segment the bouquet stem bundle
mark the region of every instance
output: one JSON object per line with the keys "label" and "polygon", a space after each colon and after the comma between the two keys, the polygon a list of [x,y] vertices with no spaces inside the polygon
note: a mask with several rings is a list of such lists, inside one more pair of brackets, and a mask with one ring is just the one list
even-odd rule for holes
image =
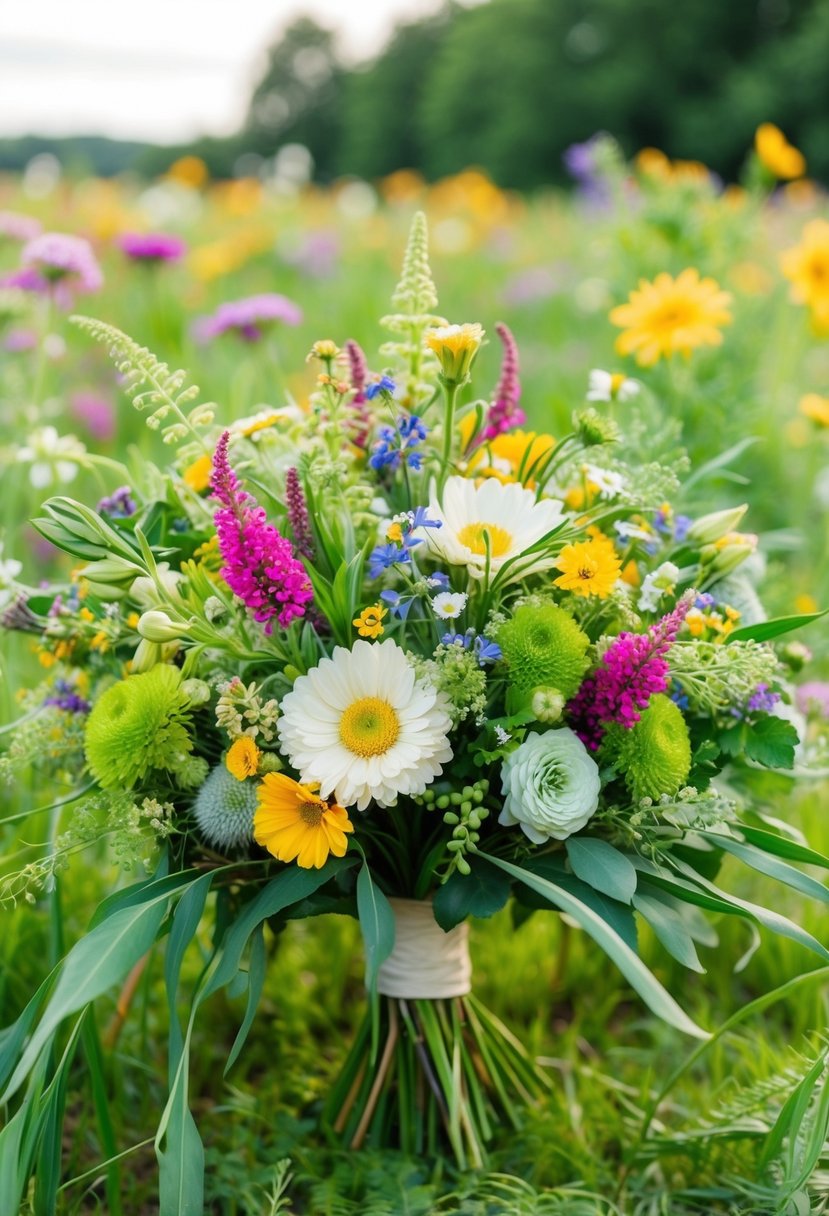
{"label": "bouquet stem bundle", "polygon": [[397,1147],[410,1154],[432,1155],[450,1148],[459,1168],[480,1167],[486,1162],[486,1144],[505,1120],[517,1128],[522,1106],[531,1104],[551,1088],[551,1083],[510,1030],[472,994],[448,999],[420,999],[380,996],[379,1006],[368,1010],[325,1107],[322,1121],[350,1146]]}

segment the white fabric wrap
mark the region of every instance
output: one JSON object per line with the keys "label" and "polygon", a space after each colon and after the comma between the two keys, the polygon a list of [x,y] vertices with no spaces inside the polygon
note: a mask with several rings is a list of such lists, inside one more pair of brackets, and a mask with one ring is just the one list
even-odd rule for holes
{"label": "white fabric wrap", "polygon": [[468,924],[464,922],[445,933],[435,920],[431,902],[391,898],[390,903],[395,916],[395,943],[392,953],[381,965],[378,972],[377,989],[380,994],[405,999],[440,999],[465,995],[471,991],[472,969],[468,946]]}

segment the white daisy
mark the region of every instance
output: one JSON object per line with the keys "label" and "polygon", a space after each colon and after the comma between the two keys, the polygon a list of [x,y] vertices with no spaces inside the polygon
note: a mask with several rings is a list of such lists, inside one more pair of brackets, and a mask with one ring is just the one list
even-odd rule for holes
{"label": "white daisy", "polygon": [[[503,484],[493,478],[484,479],[480,484],[461,476],[452,476],[446,481],[441,502],[437,501],[434,483],[431,490],[430,517],[441,521],[442,527],[421,530],[431,551],[449,564],[465,565],[473,577],[485,577],[488,546],[490,571],[495,575],[507,561],[524,553],[562,521],[562,502],[548,498],[536,501],[536,494],[517,483]],[[510,580],[521,578],[530,573],[552,567],[556,556],[541,552],[510,568]]]}
{"label": "white daisy", "polygon": [[462,593],[442,592],[434,597],[432,604],[435,613],[441,620],[455,619],[464,611],[469,595]]}
{"label": "white daisy", "polygon": [[626,378],[623,373],[612,373],[599,369],[589,371],[588,386],[586,397],[588,401],[610,402],[612,400],[627,401],[639,394],[640,386],[637,381]]}
{"label": "white daisy", "polygon": [[619,472],[588,463],[582,467],[589,482],[596,486],[597,490],[607,498],[613,498],[620,494],[625,487],[625,479]]}
{"label": "white daisy", "polygon": [[30,464],[29,479],[34,488],[42,490],[55,482],[68,483],[74,479],[86,457],[86,449],[74,435],[60,436],[54,426],[46,425],[35,429],[29,436],[27,444],[17,450],[16,458],[19,463]]}
{"label": "white daisy", "polygon": [[419,795],[442,771],[442,766],[453,757],[448,737],[451,725],[446,698],[427,681],[417,679],[405,653],[392,638],[378,644],[358,640],[351,651],[336,646],[332,655],[295,681],[292,691],[283,699],[277,728],[282,748],[304,784],[319,783],[321,798],[334,794],[338,804],[363,810],[373,801],[380,806],[392,806],[400,795]]}

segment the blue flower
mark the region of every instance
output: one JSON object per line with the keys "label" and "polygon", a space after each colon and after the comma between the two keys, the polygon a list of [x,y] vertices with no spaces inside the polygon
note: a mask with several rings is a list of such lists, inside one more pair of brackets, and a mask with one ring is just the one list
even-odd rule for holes
{"label": "blue flower", "polygon": [[470,635],[449,632],[441,636],[440,643],[445,646],[459,645],[466,649],[470,646],[472,639]]}
{"label": "blue flower", "polygon": [[415,600],[415,596],[402,596],[397,592],[393,590],[387,590],[380,593],[380,599],[387,604],[393,616],[405,621]]}
{"label": "blue flower", "polygon": [[369,574],[372,579],[376,579],[395,564],[410,562],[409,550],[405,547],[400,547],[392,543],[376,546],[369,556]]}
{"label": "blue flower", "polygon": [[409,512],[410,526],[412,530],[422,527],[427,528],[439,528],[443,526],[442,520],[433,520],[428,518],[428,507],[418,506]]}
{"label": "blue flower", "polygon": [[680,710],[687,710],[689,706],[689,700],[687,695],[684,691],[682,685],[674,678],[670,687],[670,697]]}
{"label": "blue flower", "polygon": [[688,531],[693,521],[690,516],[680,514],[675,517],[674,524],[674,540],[681,542],[686,538]]}
{"label": "blue flower", "polygon": [[437,571],[428,575],[426,581],[427,585],[431,590],[444,591],[448,590],[450,583],[449,576],[443,572]]}
{"label": "blue flower", "polygon": [[399,417],[396,427],[385,426],[380,429],[378,438],[374,445],[374,452],[369,462],[372,467],[378,470],[386,466],[396,469],[402,465],[404,458],[410,469],[419,470],[422,466],[422,454],[416,450],[428,434],[428,430],[417,415]]}
{"label": "blue flower", "polygon": [[475,639],[474,644],[474,648],[480,666],[484,666],[486,663],[495,662],[502,658],[502,652],[497,643],[488,640],[482,635],[478,635]]}
{"label": "blue flower", "polygon": [[393,394],[396,389],[396,384],[388,375],[383,376],[367,385],[364,390],[365,399],[372,400],[381,393],[386,393]]}

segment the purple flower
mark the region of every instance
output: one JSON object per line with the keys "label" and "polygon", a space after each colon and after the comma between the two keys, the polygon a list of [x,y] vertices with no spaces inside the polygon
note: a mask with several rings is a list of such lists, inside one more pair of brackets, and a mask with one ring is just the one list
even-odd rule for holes
{"label": "purple flower", "polygon": [[297,469],[293,466],[287,470],[285,496],[288,518],[295,546],[299,554],[313,562],[315,555],[313,536],[305,498]]}
{"label": "purple flower", "polygon": [[335,271],[340,254],[341,244],[338,234],[332,230],[319,230],[310,233],[297,244],[292,241],[291,247],[280,251],[283,260],[288,264],[296,267],[309,276],[320,279],[330,277]]}
{"label": "purple flower", "polygon": [[10,211],[0,211],[0,238],[6,238],[13,241],[26,242],[31,240],[40,234],[42,227],[39,221],[33,217],[21,213]]}
{"label": "purple flower", "polygon": [[678,542],[684,541],[687,535],[689,529],[693,521],[690,516],[683,514],[679,514],[675,516],[674,523],[673,539]]}
{"label": "purple flower", "polygon": [[264,624],[266,634],[272,633],[274,617],[286,629],[293,620],[305,615],[307,605],[313,598],[312,586],[304,565],[294,556],[291,543],[267,522],[264,509],[241,487],[228,459],[229,431],[225,431],[219,439],[214,456],[211,483],[214,495],[222,504],[214,514],[220,550],[224,563],[220,573],[232,592],[241,599],[256,621]]}
{"label": "purple flower", "polygon": [[134,261],[149,264],[170,263],[178,261],[184,256],[187,248],[186,244],[180,237],[162,233],[152,233],[146,234],[132,232],[123,234],[116,240],[123,253]]}
{"label": "purple flower", "polygon": [[93,438],[100,441],[107,441],[113,439],[115,432],[115,416],[112,403],[105,398],[90,392],[75,393],[70,399],[69,405],[72,415],[84,424]]}
{"label": "purple flower", "polygon": [[32,329],[24,327],[16,327],[8,331],[3,341],[3,349],[10,353],[24,352],[33,349],[37,344],[37,333]]}
{"label": "purple flower", "polygon": [[769,688],[768,683],[758,683],[754,692],[748,700],[746,708],[749,713],[772,713],[780,699],[780,694]]}
{"label": "purple flower", "polygon": [[796,691],[797,707],[804,713],[816,713],[825,718],[829,718],[829,682],[823,681],[809,681],[799,686]]}
{"label": "purple flower", "polygon": [[254,342],[261,339],[267,327],[277,322],[292,326],[300,324],[303,317],[302,310],[285,296],[275,293],[266,293],[220,304],[213,314],[198,319],[193,327],[193,336],[199,343],[206,343],[228,332],[232,332],[245,341]]}
{"label": "purple flower", "polygon": [[683,597],[672,612],[661,618],[645,634],[621,633],[608,647],[597,669],[584,680],[579,690],[567,707],[576,732],[590,750],[597,751],[608,724],[616,723],[629,730],[638,722],[652,695],[665,692],[669,685],[669,670],[665,655],[672,645],[690,606],[690,597]]}
{"label": "purple flower", "polygon": [[137,512],[137,506],[132,497],[131,487],[127,486],[120,486],[111,495],[103,498],[98,503],[96,509],[99,514],[107,515],[113,518],[129,518]]}
{"label": "purple flower", "polygon": [[352,443],[361,448],[365,448],[370,433],[372,422],[372,413],[368,406],[365,388],[368,371],[364,353],[356,341],[350,339],[345,342],[345,349],[349,364],[351,384],[356,393],[349,404],[352,415],[350,426]]}
{"label": "purple flower", "polygon": [[55,685],[55,693],[44,700],[43,705],[57,708],[65,712],[86,714],[91,710],[91,704],[79,695],[72,684],[64,680],[56,680]]}
{"label": "purple flower", "polygon": [[500,377],[489,409],[483,434],[484,440],[490,440],[507,431],[524,423],[526,419],[526,415],[519,405],[521,390],[519,376],[518,349],[511,331],[504,323],[497,323],[495,329],[504,347]]}
{"label": "purple flower", "polygon": [[67,234],[50,232],[37,235],[23,247],[21,254],[22,267],[36,272],[42,277],[45,291],[61,289],[65,298],[71,299],[71,291],[90,293],[100,290],[103,284],[103,276],[90,244],[83,238]]}
{"label": "purple flower", "polygon": [[364,390],[365,399],[372,400],[382,393],[394,394],[396,385],[393,379],[386,375],[382,375],[377,379],[367,384]]}

